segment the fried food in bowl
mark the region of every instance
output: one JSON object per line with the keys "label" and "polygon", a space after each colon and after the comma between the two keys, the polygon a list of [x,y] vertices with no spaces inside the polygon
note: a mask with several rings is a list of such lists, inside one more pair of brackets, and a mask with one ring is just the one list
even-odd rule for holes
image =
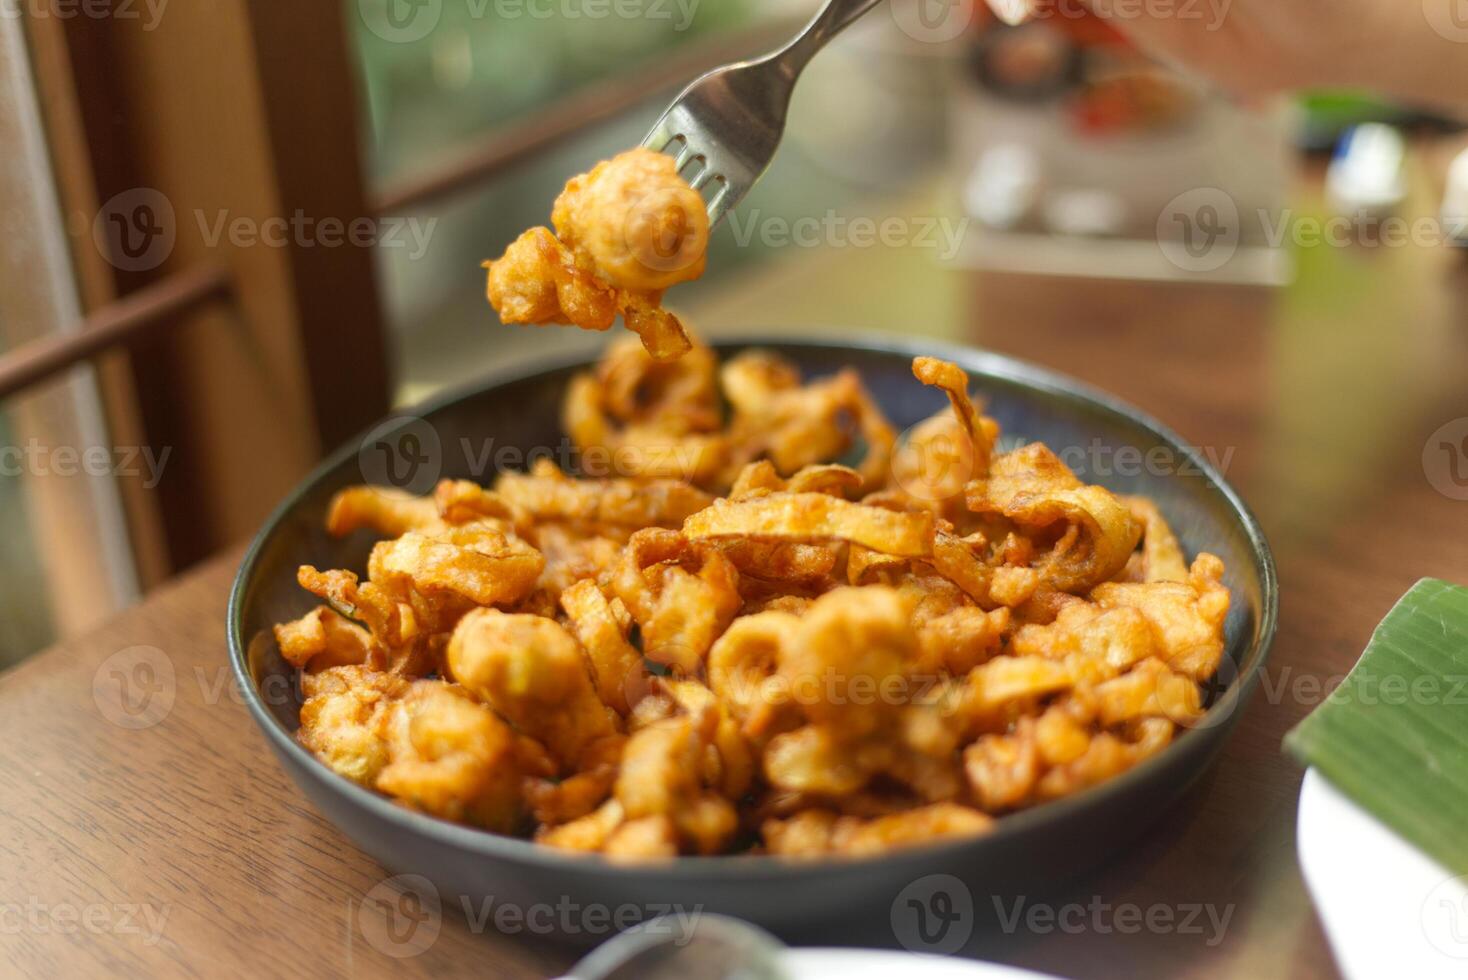
{"label": "fried food in bowl", "polygon": [[298,742],[339,774],[413,811],[557,848],[629,863],[685,856],[868,856],[925,842],[988,835],[1018,814],[1106,783],[1156,755],[1204,716],[1206,689],[1224,659],[1231,598],[1221,558],[1203,551],[1190,560],[1155,502],[1086,482],[1044,443],[1005,444],[957,363],[917,356],[911,384],[936,388],[948,404],[901,439],[855,370],[809,379],[778,353],[749,349],[722,363],[701,343],[672,363],[623,341],[568,384],[563,418],[586,472],[571,474],[544,458],[524,472],[502,472],[488,485],[444,479],[428,497],[359,484],[336,491],[325,514],[331,535],[375,535],[362,575],[301,565],[298,582],[323,603],[274,629],[279,651],[302,673]]}
{"label": "fried food in bowl", "polygon": [[[320,814],[391,871],[429,879],[448,907],[620,909],[616,929],[670,908],[736,915],[794,941],[892,943],[913,888],[939,882],[960,900],[968,887],[978,928],[998,900],[1042,894],[1116,854],[1155,825],[1220,752],[1267,654],[1278,608],[1275,573],[1259,528],[1217,469],[1156,422],[1069,379],[983,351],[879,338],[835,343],[777,337],[695,347],[679,362],[652,362],[631,337],[595,365],[576,360],[507,373],[414,409],[337,451],[277,509],[244,559],[230,602],[228,641],[240,693],[272,753]],[[689,542],[684,523],[714,505],[812,493],[899,515],[899,524],[856,524],[867,544],[825,536],[854,529],[828,504],[822,533],[806,539],[725,536],[723,522]],[[1115,507],[1087,520],[1095,501],[1037,455],[1028,485],[1001,457],[1041,442],[1085,485],[1100,482],[1122,504],[1142,537],[1115,575],[1079,595],[1052,586],[1114,562]],[[822,434],[835,463],[806,457],[799,426],[731,425],[737,413],[781,422],[797,402],[812,404],[837,428]],[[873,550],[923,525],[932,519],[932,558]],[[961,422],[948,395],[960,386],[945,362],[963,370],[985,405]],[[1056,525],[1042,532],[1022,487],[1055,496]],[[881,640],[848,662],[830,644],[851,629]],[[392,552],[384,584],[370,567],[373,550],[412,533],[418,544]],[[546,934],[582,946],[607,936],[554,921]],[[554,728],[535,727],[547,690],[564,694]],[[1116,658],[1095,666],[1077,653],[1105,639]],[[486,639],[505,636],[531,655],[498,658]],[[1213,620],[1221,589],[1228,595],[1221,657]],[[360,485],[401,477],[418,495]],[[325,600],[300,589],[299,566],[327,570],[308,578]],[[988,471],[976,513],[965,487]],[[910,610],[906,637],[889,629],[897,610]],[[448,642],[463,628],[463,677]],[[784,534],[792,526],[761,512],[761,527]],[[577,648],[588,684],[564,668]],[[592,408],[590,429],[558,424]],[[1192,568],[1200,551],[1219,556],[1218,567]],[[857,668],[823,676],[831,660]],[[547,622],[521,634],[522,616]]]}

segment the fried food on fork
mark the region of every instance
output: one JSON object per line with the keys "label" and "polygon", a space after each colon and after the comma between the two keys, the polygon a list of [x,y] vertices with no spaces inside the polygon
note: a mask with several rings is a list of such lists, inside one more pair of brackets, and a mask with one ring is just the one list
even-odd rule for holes
{"label": "fried food on fork", "polygon": [[641,148],[625,152],[570,180],[555,203],[552,218],[555,232],[543,227],[531,229],[511,244],[501,259],[486,262],[488,299],[505,324],[573,324],[587,330],[607,330],[619,315],[655,359],[669,360],[684,356],[693,345],[678,317],[660,308],[664,291],[675,284],[700,277],[705,269],[710,226],[704,201],[679,175],[673,158]]}

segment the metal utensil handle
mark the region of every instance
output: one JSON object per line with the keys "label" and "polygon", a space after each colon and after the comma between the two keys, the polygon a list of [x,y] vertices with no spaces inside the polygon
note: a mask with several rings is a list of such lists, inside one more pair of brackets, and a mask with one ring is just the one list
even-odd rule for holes
{"label": "metal utensil handle", "polygon": [[776,58],[797,61],[800,67],[833,38],[877,5],[883,0],[830,0],[799,35]]}

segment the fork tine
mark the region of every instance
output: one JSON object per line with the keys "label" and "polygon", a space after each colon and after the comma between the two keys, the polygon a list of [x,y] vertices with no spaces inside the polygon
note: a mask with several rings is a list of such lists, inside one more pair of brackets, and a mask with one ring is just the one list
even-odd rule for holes
{"label": "fork tine", "polygon": [[726,179],[722,179],[720,188],[708,202],[708,213],[712,222],[716,225],[726,211],[725,203],[730,195],[731,191],[731,185]]}
{"label": "fork tine", "polygon": [[674,133],[668,124],[668,120],[664,117],[659,120],[652,130],[642,142],[642,147],[658,152],[665,152],[675,141],[682,140],[686,143],[686,138],[680,134]]}
{"label": "fork tine", "polygon": [[784,132],[793,84],[814,54],[837,34],[879,4],[880,0],[824,0],[819,13],[787,45],[764,57],[732,63],[704,73],[685,87],[654,125],[642,146],[675,157],[677,171],[681,173],[695,158],[703,165],[692,177],[691,186],[700,191],[716,178],[721,185],[707,204],[711,225],[717,225],[747,194],[768,168]]}

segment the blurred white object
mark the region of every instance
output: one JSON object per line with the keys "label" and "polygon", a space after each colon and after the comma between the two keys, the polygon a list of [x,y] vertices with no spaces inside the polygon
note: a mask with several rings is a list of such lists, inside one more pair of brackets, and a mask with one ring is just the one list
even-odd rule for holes
{"label": "blurred white object", "polygon": [[989,6],[1002,21],[1012,26],[1021,24],[1028,20],[1032,13],[1032,5],[1030,0],[987,0]]}
{"label": "blurred white object", "polygon": [[1459,247],[1468,247],[1468,148],[1457,155],[1449,167],[1444,198],[1441,206],[1440,217],[1447,238],[1450,243]]}
{"label": "blurred white object", "polygon": [[1297,818],[1297,848],[1302,872],[1341,971],[1350,980],[1398,977],[1414,980],[1459,980],[1468,974],[1468,880],[1450,874],[1336,789],[1314,768],[1304,776]]}
{"label": "blurred white object", "polygon": [[739,980],[885,980],[899,976],[916,980],[1056,980],[1050,976],[1001,965],[942,955],[884,950],[820,948],[792,949],[758,927],[727,915],[695,915],[688,921],[663,916],[619,933],[578,962],[561,980],[670,980],[693,976]]}
{"label": "blurred white object", "polygon": [[1126,232],[1130,215],[1126,201],[1118,194],[1108,190],[1093,188],[1074,188],[1057,191],[1045,201],[1043,212],[1047,226],[1062,235],[1097,237],[1119,235]]}
{"label": "blurred white object", "polygon": [[1406,145],[1402,134],[1393,127],[1376,122],[1355,126],[1343,138],[1327,170],[1326,191],[1331,207],[1339,214],[1371,221],[1378,221],[1395,213],[1407,195],[1405,172]]}
{"label": "blurred white object", "polygon": [[780,962],[794,980],[889,980],[899,977],[909,980],[1056,980],[1048,976],[1007,966],[953,957],[882,950],[819,948],[785,950]]}
{"label": "blurred white object", "polygon": [[1028,217],[1037,200],[1042,180],[1041,163],[1036,153],[1028,147],[1018,143],[1007,143],[994,146],[983,152],[965,185],[964,202],[967,212],[989,227],[999,229],[1011,228]]}

